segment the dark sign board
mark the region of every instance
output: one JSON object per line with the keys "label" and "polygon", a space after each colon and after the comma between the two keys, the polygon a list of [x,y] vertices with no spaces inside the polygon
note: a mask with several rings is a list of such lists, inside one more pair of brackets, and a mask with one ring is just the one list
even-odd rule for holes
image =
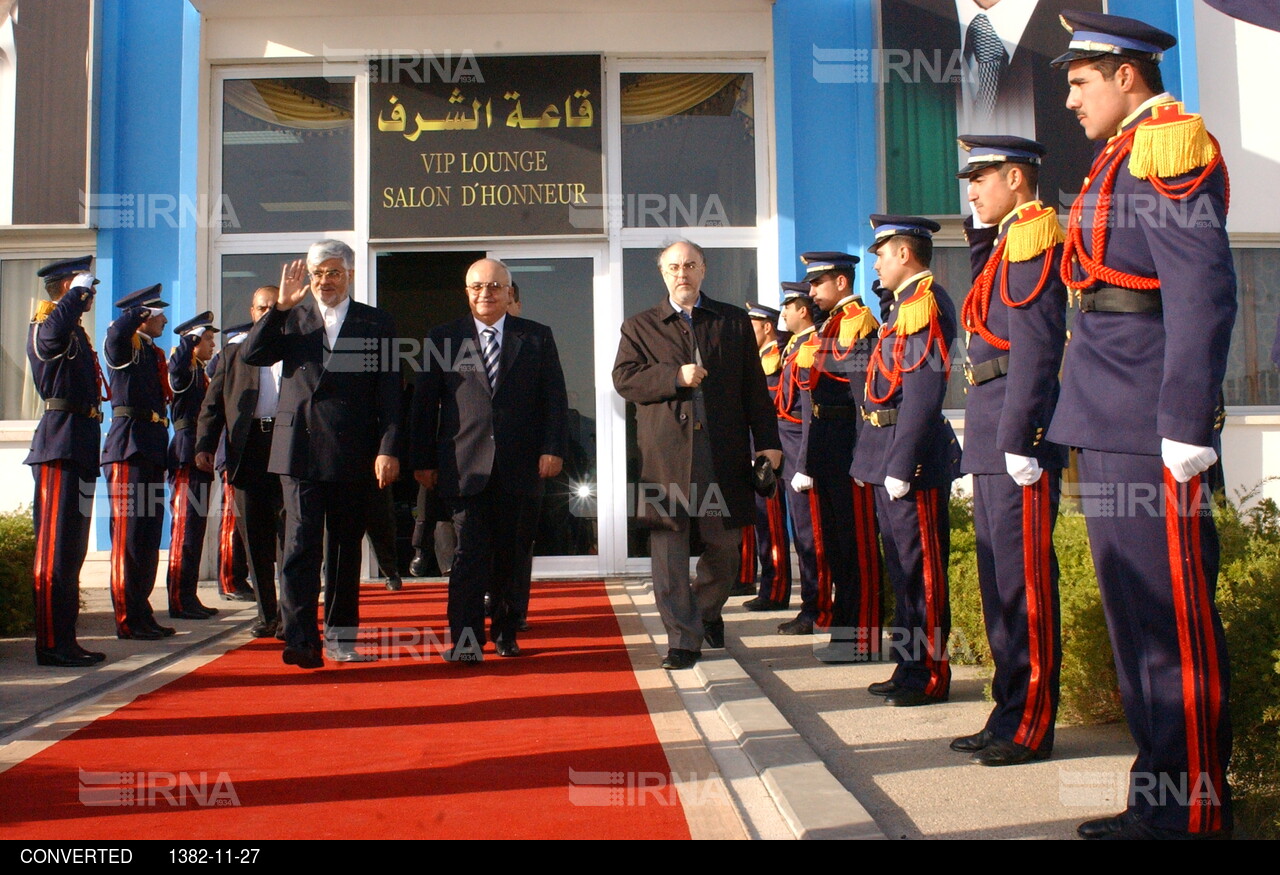
{"label": "dark sign board", "polygon": [[494,237],[599,234],[604,231],[601,95],[602,68],[600,56],[461,56],[381,58],[370,63],[370,235],[375,239]]}

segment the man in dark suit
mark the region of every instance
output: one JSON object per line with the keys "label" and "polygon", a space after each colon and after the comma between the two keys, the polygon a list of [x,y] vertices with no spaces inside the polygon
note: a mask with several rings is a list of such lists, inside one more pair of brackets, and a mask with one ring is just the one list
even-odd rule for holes
{"label": "man in dark suit", "polygon": [[278,303],[255,324],[244,344],[243,362],[254,367],[283,363],[268,470],[280,475],[286,519],[280,610],[285,643],[283,662],[306,668],[323,667],[317,619],[321,558],[325,550],[325,656],[339,662],[369,661],[377,657],[357,652],[354,645],[359,623],[360,546],[366,521],[366,495],[372,477],[385,489],[397,480],[401,382],[396,371],[380,366],[386,356],[365,354],[393,339],[395,324],[388,313],[350,299],[347,293],[353,278],[354,253],[345,243],[327,239],[311,245],[306,259],[292,262],[283,269]]}
{"label": "man in dark suit", "polygon": [[1040,179],[1044,203],[1056,207],[1079,190],[1079,179],[1087,169],[1090,147],[1071,135],[1073,119],[1061,104],[1060,86],[1048,62],[1058,53],[1062,35],[1059,15],[1065,7],[1102,10],[1098,0],[882,0],[882,28],[885,129],[896,134],[886,141],[886,165],[896,169],[886,178],[889,211],[905,213],[958,214],[964,193],[949,173],[959,156],[955,141],[959,133],[1016,135],[1054,144],[1055,160]]}
{"label": "man in dark suit", "polygon": [[[279,475],[268,471],[273,426],[276,414],[281,364],[258,368],[245,363],[241,353],[246,333],[229,341],[210,383],[197,428],[196,463],[201,470],[214,471],[220,436],[225,432],[225,474],[232,489],[237,535],[247,552],[258,608],[258,621],[250,632],[255,637],[270,637],[278,632],[278,612],[275,578],[275,568],[282,499]],[[264,286],[255,291],[249,307],[254,323],[275,306],[279,292],[275,286]]]}
{"label": "man in dark suit", "polygon": [[492,609],[491,630],[499,656],[518,656],[518,599],[514,589],[518,566],[527,558],[534,533],[529,514],[520,512],[542,488],[542,481],[560,474],[567,443],[567,394],[557,348],[549,327],[508,314],[510,273],[501,262],[485,258],[470,266],[465,283],[471,314],[433,329],[428,337],[426,366],[416,386],[411,419],[411,459],[417,481],[450,504],[459,539],[449,582],[448,613],[452,645],[445,659],[472,664],[480,662],[485,641],[484,594],[490,592]]}

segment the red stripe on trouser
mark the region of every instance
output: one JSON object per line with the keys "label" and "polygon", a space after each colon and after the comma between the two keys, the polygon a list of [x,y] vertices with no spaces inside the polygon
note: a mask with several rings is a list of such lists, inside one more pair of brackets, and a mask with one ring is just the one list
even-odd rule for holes
{"label": "red stripe on trouser", "polygon": [[182,611],[187,608],[182,604],[181,591],[182,565],[186,536],[187,515],[189,511],[189,471],[184,467],[175,471],[171,501],[171,513],[172,523],[167,585],[168,589],[169,605],[171,610]]}
{"label": "red stripe on trouser", "polygon": [[937,521],[933,490],[921,490],[916,493],[917,514],[920,532],[920,544],[924,582],[925,614],[925,628],[928,644],[924,661],[930,675],[924,691],[929,696],[945,696],[949,691],[950,670],[946,650],[946,642],[936,640],[941,634],[940,612],[947,596],[945,588],[945,582],[940,564],[940,550],[937,540]]}
{"label": "red stripe on trouser", "polygon": [[111,506],[111,593],[117,628],[120,633],[129,634],[125,593],[127,539],[130,518],[129,507],[129,465],[126,461],[108,465],[108,477]]}
{"label": "red stripe on trouser", "polygon": [[866,646],[872,654],[879,652],[882,620],[882,568],[873,487],[869,484],[859,485],[851,479],[855,540],[860,576],[860,597],[855,623],[859,635],[865,635]]}
{"label": "red stripe on trouser", "polygon": [[[1192,797],[1188,815],[1188,832],[1195,833],[1215,831],[1222,828],[1221,802],[1224,785],[1218,755],[1217,727],[1219,723],[1220,677],[1212,615],[1212,606],[1204,571],[1198,514],[1203,480],[1198,474],[1185,484],[1178,484],[1167,467],[1164,471],[1166,525],[1173,601],[1179,646],[1188,767],[1187,788]],[[1212,799],[1202,798],[1206,789],[1212,789]]]}
{"label": "red stripe on trouser", "polygon": [[[41,497],[39,527],[40,534],[36,547],[35,564],[33,573],[36,598],[37,648],[55,648],[52,605],[53,599],[54,555],[57,520],[56,504],[61,490],[61,468],[55,463],[47,463],[40,466],[40,478],[39,487]],[[54,499],[52,509],[50,505],[51,494]]]}
{"label": "red stripe on trouser", "polygon": [[833,619],[832,592],[832,582],[830,568],[825,554],[820,504],[816,488],[810,488],[808,493],[817,569],[817,597],[815,626],[822,629],[829,628]]}
{"label": "red stripe on trouser", "polygon": [[234,540],[236,536],[235,527],[234,500],[235,491],[233,486],[224,479],[223,500],[219,536],[219,580],[221,593],[232,593],[236,588],[234,578]]}
{"label": "red stripe on trouser", "polygon": [[739,583],[746,584],[754,584],[756,559],[755,552],[755,533],[754,524],[742,527]]}
{"label": "red stripe on trouser", "polygon": [[1051,573],[1051,554],[1049,477],[1046,473],[1034,485],[1022,487],[1022,534],[1024,585],[1028,640],[1029,679],[1021,721],[1012,741],[1030,748],[1038,750],[1047,732],[1049,716],[1052,712],[1050,681],[1054,669],[1053,614],[1050,591]]}
{"label": "red stripe on trouser", "polygon": [[781,486],[773,496],[767,500],[766,505],[770,545],[770,552],[774,573],[768,584],[769,599],[776,602],[784,601],[788,596],[787,588],[790,560],[789,553],[784,552],[785,530],[781,505]]}

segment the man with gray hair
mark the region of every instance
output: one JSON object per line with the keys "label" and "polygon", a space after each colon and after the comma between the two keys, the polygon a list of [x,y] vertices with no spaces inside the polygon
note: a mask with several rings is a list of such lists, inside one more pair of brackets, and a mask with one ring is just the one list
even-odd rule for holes
{"label": "man with gray hair", "polygon": [[305,668],[323,667],[317,619],[322,547],[326,547],[324,656],[339,662],[369,662],[377,657],[357,652],[354,645],[359,621],[359,567],[366,515],[364,499],[374,478],[380,488],[388,488],[400,475],[397,455],[401,381],[396,370],[378,367],[383,356],[366,354],[394,336],[394,322],[388,313],[350,299],[348,292],[354,278],[354,252],[338,240],[324,240],[310,246],[305,262],[300,259],[284,266],[277,305],[256,322],[244,344],[242,358],[247,365],[264,367],[283,362],[268,471],[280,475],[286,518],[285,543],[281,573],[280,617],[285,644],[283,662]]}

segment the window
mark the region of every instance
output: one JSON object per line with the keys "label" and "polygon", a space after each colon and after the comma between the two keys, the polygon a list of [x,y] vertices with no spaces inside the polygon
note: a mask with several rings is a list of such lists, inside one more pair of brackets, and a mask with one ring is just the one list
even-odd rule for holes
{"label": "window", "polygon": [[[6,259],[0,262],[0,383],[0,420],[38,420],[41,414],[41,400],[34,385],[26,350],[27,337],[33,315],[39,303],[47,299],[43,290],[43,281],[36,276],[38,270],[60,257],[35,259]],[[90,316],[87,327],[91,335],[93,330]]]}

